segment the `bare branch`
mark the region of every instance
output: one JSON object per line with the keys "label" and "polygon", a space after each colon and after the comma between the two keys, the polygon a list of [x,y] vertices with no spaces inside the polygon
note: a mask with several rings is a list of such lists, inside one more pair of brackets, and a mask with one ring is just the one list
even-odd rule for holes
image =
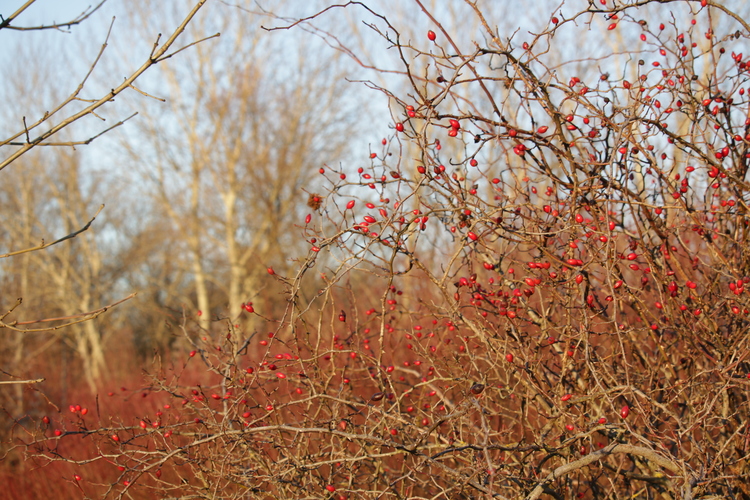
{"label": "bare branch", "polygon": [[[14,256],[29,252],[41,250],[73,238],[89,229],[89,228],[99,214],[104,209],[104,205],[101,205],[93,217],[81,228],[69,234],[50,243],[45,243],[43,242],[37,246],[0,255],[0,258],[5,258]],[[70,145],[69,143],[64,145]]]}
{"label": "bare branch", "polygon": [[0,15],[0,29],[6,28],[8,29],[22,31],[27,31],[50,30],[50,29],[59,30],[63,28],[68,28],[82,23],[97,11],[107,0],[103,0],[94,7],[86,10],[70,21],[32,27],[26,27],[12,26],[11,22],[17,18],[23,11],[37,0],[28,0],[25,4],[9,17],[4,19]]}

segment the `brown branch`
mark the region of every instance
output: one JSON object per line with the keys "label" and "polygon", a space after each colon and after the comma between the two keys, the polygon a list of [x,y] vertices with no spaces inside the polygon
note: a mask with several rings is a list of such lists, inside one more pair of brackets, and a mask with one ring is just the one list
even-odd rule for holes
{"label": "brown branch", "polygon": [[13,381],[0,381],[0,385],[17,384],[36,383],[40,383],[46,380],[44,379],[46,378],[40,378],[38,379],[21,380]]}
{"label": "brown branch", "polygon": [[[176,29],[160,49],[156,50],[142,66],[132,73],[125,81],[95,102],[84,109],[64,119],[29,143],[24,145],[0,163],[0,171],[31,149],[84,116],[91,114],[128,88],[148,69],[164,59],[173,55],[164,56],[178,38],[184,31],[188,24],[207,0],[199,0],[193,9]],[[83,82],[76,91],[58,110],[67,103],[75,99],[82,88]]]}
{"label": "brown branch", "polygon": [[612,443],[604,448],[589,454],[578,460],[568,463],[557,468],[541,481],[537,485],[526,498],[528,500],[536,500],[541,496],[547,484],[570,473],[583,468],[594,462],[601,460],[613,454],[626,454],[639,456],[648,460],[676,474],[683,473],[682,468],[672,461],[648,448],[634,446],[626,444],[616,443]]}
{"label": "brown branch", "polygon": [[76,25],[80,24],[87,19],[99,9],[108,0],[103,0],[95,7],[89,11],[85,11],[71,21],[31,27],[21,27],[11,26],[10,23],[20,15],[27,8],[37,0],[29,0],[14,13],[10,16],[0,22],[0,30],[5,28],[20,31],[33,31],[55,29],[59,30],[65,27],[69,28]]}
{"label": "brown branch", "polygon": [[[88,145],[101,136],[122,125],[129,120],[138,115],[138,112],[134,112],[133,114],[93,136],[85,140],[81,141],[51,142],[38,143],[37,146],[66,146],[71,147],[81,145]],[[28,139],[27,137],[27,142],[10,142],[9,145],[18,146],[23,146],[29,143]],[[146,96],[159,100],[164,100],[149,95],[141,91],[134,87],[131,88]],[[1,258],[5,256],[0,256]]]}
{"label": "brown branch", "polygon": [[[96,310],[62,317],[50,318],[35,320],[7,323],[0,321],[0,328],[7,328],[22,333],[28,333],[50,331],[61,329],[66,327],[93,319],[101,315],[110,309],[136,296],[138,293],[133,293],[120,300]],[[39,323],[68,320],[77,318],[81,318],[75,321],[49,328],[29,329],[24,329],[14,328],[18,325],[25,325]]]}
{"label": "brown branch", "polygon": [[14,256],[25,253],[41,250],[73,238],[89,229],[92,223],[103,209],[105,205],[101,205],[97,212],[87,224],[80,229],[61,238],[50,243],[43,243],[37,246],[0,255],[0,258],[5,258]]}

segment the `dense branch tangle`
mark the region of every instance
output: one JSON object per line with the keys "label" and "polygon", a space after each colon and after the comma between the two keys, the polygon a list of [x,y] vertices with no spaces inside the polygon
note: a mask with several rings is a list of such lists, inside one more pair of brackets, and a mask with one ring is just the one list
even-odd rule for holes
{"label": "dense branch tangle", "polygon": [[[274,277],[288,286],[286,313],[263,324],[270,333],[253,337],[228,319],[195,358],[214,374],[198,387],[183,387],[178,376],[156,375],[153,387],[175,411],[162,413],[157,426],[123,424],[88,432],[98,437],[103,457],[129,463],[113,496],[139,486],[161,492],[243,498],[248,495],[281,498],[575,498],[747,498],[750,408],[747,393],[750,268],[747,253],[748,76],[734,40],[747,39],[742,26],[704,28],[719,11],[695,2],[671,3],[675,15],[659,22],[659,1],[642,1],[634,5],[603,3],[566,18],[555,11],[545,29],[522,40],[504,39],[490,27],[500,22],[489,9],[478,19],[486,34],[466,50],[420,1],[417,6],[440,30],[407,37],[394,21],[376,15],[373,25],[398,56],[406,89],[381,89],[390,99],[395,131],[356,173],[321,167],[326,194],[313,204],[303,230],[311,249],[292,278]],[[586,16],[596,38],[620,32],[630,45],[608,55],[575,53],[585,64],[573,75],[568,53],[557,48],[566,31]],[[35,440],[41,454],[53,452],[56,440]]]}

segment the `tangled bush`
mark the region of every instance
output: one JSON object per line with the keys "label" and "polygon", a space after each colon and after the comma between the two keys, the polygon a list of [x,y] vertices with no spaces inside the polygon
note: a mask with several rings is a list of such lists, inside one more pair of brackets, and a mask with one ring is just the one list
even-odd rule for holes
{"label": "tangled bush", "polygon": [[[544,30],[521,41],[500,37],[490,13],[467,1],[484,30],[473,48],[464,48],[427,8],[421,7],[436,28],[410,43],[386,17],[375,14],[373,25],[398,55],[408,90],[383,90],[392,102],[393,132],[355,173],[322,166],[323,188],[310,187],[310,214],[299,224],[310,248],[294,276],[269,275],[285,288],[283,313],[271,318],[245,304],[258,329],[250,332],[231,317],[202,332],[187,319],[181,328],[190,351],[182,365],[155,370],[149,392],[159,407],[138,419],[94,423],[74,407],[75,419],[40,422],[26,449],[38,460],[108,461],[113,465],[110,484],[86,483],[85,466],[75,480],[84,491],[109,497],[250,498],[655,498],[750,498],[747,458],[750,436],[748,339],[749,289],[747,178],[750,138],[748,68],[741,51],[750,30],[740,16],[714,1],[672,2],[649,0],[613,3],[601,0],[565,17],[558,8]],[[559,64],[566,30],[582,33],[584,24],[594,41],[618,33],[630,49],[602,55],[600,45],[582,43],[570,59],[585,61],[581,74],[568,74],[569,65]],[[96,449],[87,457],[66,457],[56,450],[82,434]],[[329,9],[286,30],[335,14]]]}

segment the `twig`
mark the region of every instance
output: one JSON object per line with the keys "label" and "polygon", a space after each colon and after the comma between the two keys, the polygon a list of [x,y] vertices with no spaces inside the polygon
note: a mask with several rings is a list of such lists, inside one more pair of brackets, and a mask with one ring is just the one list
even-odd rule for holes
{"label": "twig", "polygon": [[44,379],[46,378],[40,378],[38,379],[19,380],[17,381],[0,381],[0,385],[17,384],[36,383],[40,383],[46,380]]}
{"label": "twig", "polygon": [[105,205],[101,205],[97,212],[87,224],[80,229],[61,238],[50,243],[43,243],[37,246],[0,255],[0,258],[5,258],[21,254],[44,249],[69,239],[73,238],[89,229],[92,223],[103,209]]}
{"label": "twig", "polygon": [[[120,126],[129,120],[138,115],[138,112],[134,112],[133,114],[93,136],[85,140],[81,141],[51,142],[47,142],[35,145],[38,146],[67,146],[88,145],[96,139],[103,135]],[[144,93],[134,87],[133,88],[137,91],[148,97],[152,97],[163,102],[164,100]],[[10,145],[19,146],[25,145],[27,143],[11,142]]]}
{"label": "twig", "polygon": [[[93,319],[101,315],[110,309],[138,295],[135,292],[120,300],[96,310],[78,314],[63,317],[49,318],[19,322],[5,323],[0,320],[0,328],[7,328],[14,331],[22,333],[33,333],[58,330],[66,327]],[[48,328],[24,329],[16,328],[17,325],[25,325],[39,323],[68,320],[78,318],[78,320]]]}
{"label": "twig", "polygon": [[[92,113],[131,86],[133,82],[152,66],[178,52],[165,56],[167,51],[184,31],[188,24],[207,0],[199,0],[192,10],[175,30],[164,45],[118,86],[89,106],[78,112],[64,119],[58,124],[54,126],[29,143],[21,147],[0,163],[0,171],[34,147],[81,118]],[[79,90],[61,106],[57,110],[75,98]]]}
{"label": "twig", "polygon": [[68,28],[80,24],[87,19],[101,7],[108,0],[103,0],[95,7],[89,11],[85,11],[71,21],[56,23],[49,25],[43,25],[31,27],[21,27],[11,26],[10,23],[22,13],[27,8],[37,0],[29,0],[13,14],[0,22],[0,30],[5,28],[20,31],[32,31],[36,30],[61,29],[63,26]]}

